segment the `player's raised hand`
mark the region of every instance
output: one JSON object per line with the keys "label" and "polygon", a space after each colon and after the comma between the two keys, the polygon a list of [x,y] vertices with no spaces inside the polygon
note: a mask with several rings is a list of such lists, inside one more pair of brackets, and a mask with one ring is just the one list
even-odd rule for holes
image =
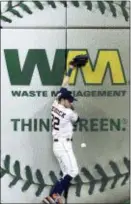
{"label": "player's raised hand", "polygon": [[80,67],[85,66],[88,61],[88,55],[77,55],[77,56],[73,58],[71,62],[69,64],[71,68],[76,68],[74,67],[82,68]]}
{"label": "player's raised hand", "polygon": [[68,85],[69,83],[69,79],[74,68],[82,68],[80,67],[85,66],[88,61],[88,55],[78,55],[72,59],[69,63],[69,68],[66,74],[66,75],[63,80],[62,87],[64,87]]}

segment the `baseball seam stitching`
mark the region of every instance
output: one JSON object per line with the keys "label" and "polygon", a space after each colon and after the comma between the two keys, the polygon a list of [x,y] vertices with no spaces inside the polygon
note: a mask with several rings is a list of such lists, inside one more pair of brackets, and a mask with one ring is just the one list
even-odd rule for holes
{"label": "baseball seam stitching", "polygon": [[[94,192],[96,184],[100,184],[101,185],[99,191],[101,192],[105,191],[105,189],[109,181],[113,180],[112,184],[111,185],[111,189],[115,188],[115,187],[117,183],[120,178],[123,178],[121,185],[125,185],[129,179],[129,175],[130,169],[129,171],[130,162],[125,156],[123,159],[124,164],[127,168],[127,172],[123,173],[121,173],[118,166],[114,161],[110,161],[109,164],[111,168],[114,173],[114,176],[108,176],[103,168],[100,164],[96,164],[94,168],[101,177],[100,179],[96,179],[89,170],[83,167],[81,170],[82,174],[90,181],[86,182],[82,181],[82,179],[80,175],[78,176],[74,179],[76,183],[71,185],[75,185],[76,189],[76,196],[80,196],[81,194],[81,189],[84,184],[88,184],[89,186],[89,190],[88,192],[91,196]],[[48,172],[52,182],[52,185],[46,184],[44,180],[43,176],[40,170],[38,169],[37,169],[35,174],[38,181],[38,183],[34,182],[31,169],[29,166],[25,166],[25,173],[27,180],[24,180],[21,176],[20,162],[19,161],[15,161],[13,167],[14,171],[14,175],[10,171],[10,155],[6,155],[4,161],[4,168],[0,167],[0,176],[1,178],[5,175],[7,174],[11,176],[12,180],[9,185],[10,188],[17,184],[18,181],[23,180],[24,184],[22,188],[22,192],[27,191],[30,187],[30,186],[34,184],[34,185],[38,186],[38,188],[36,192],[36,196],[40,196],[40,195],[43,191],[45,187],[52,187],[55,182],[56,182],[57,178],[55,174],[56,173],[52,171]],[[14,6],[12,5],[12,1],[8,1],[7,6],[7,8],[5,12],[0,14],[0,19],[5,22],[12,23],[12,19],[6,16],[6,14],[10,12],[11,13],[18,18],[23,18],[24,16],[22,11],[23,11],[30,15],[34,13],[33,9],[26,5],[26,1],[22,1],[17,4]],[[121,8],[122,14],[125,20],[125,21],[129,21],[129,11],[127,7],[126,8],[127,1],[123,1],[119,4],[112,1],[107,1],[103,2],[101,1],[97,1],[98,8],[101,14],[104,15],[106,10],[107,10],[107,5],[112,15],[115,19],[118,15],[117,10],[118,5]],[[63,1],[59,1],[59,3],[63,5],[66,9],[70,4],[74,7],[79,8],[80,6],[80,1],[73,1],[69,2]],[[33,3],[37,9],[42,10],[40,11],[44,10],[44,6],[41,1],[35,1],[31,3]],[[92,11],[93,7],[92,2],[90,1],[84,1],[83,3],[86,7],[88,11]],[[56,9],[57,7],[55,1],[46,1],[46,2],[51,8]],[[17,8],[22,8],[21,12],[18,11]]]}
{"label": "baseball seam stitching", "polygon": [[[100,164],[95,164],[94,168],[101,178],[97,179],[96,179],[88,169],[84,167],[81,168],[81,172],[88,181],[83,181],[81,176],[79,175],[73,180],[77,183],[72,183],[71,186],[75,186],[76,190],[76,196],[80,197],[81,193],[82,187],[85,184],[89,185],[88,195],[92,195],[94,192],[96,184],[100,184],[99,192],[104,192],[109,181],[112,181],[110,188],[112,189],[116,187],[117,182],[121,179],[123,179],[121,183],[121,186],[125,185],[129,179],[130,171],[130,160],[124,156],[123,161],[125,168],[126,166],[127,171],[123,173],[121,173],[119,168],[117,164],[113,161],[109,161],[109,165],[114,175],[112,176],[107,175],[107,174],[104,169]],[[3,166],[5,167],[0,167],[0,178],[5,177],[3,176],[7,174],[12,177],[12,181],[8,184],[10,188],[17,184],[18,181],[23,180],[24,184],[21,190],[22,192],[27,191],[30,187],[33,184],[38,187],[36,192],[35,195],[38,196],[42,193],[45,187],[52,187],[58,179],[54,171],[49,171],[49,176],[52,182],[52,184],[46,184],[44,180],[43,176],[40,170],[38,169],[36,170],[35,175],[37,179],[37,183],[34,181],[32,171],[30,166],[25,166],[24,171],[25,169],[25,172],[26,180],[23,179],[21,175],[21,171],[20,162],[16,160],[13,165],[14,174],[12,174],[10,170],[11,166],[10,159],[11,161],[11,159],[10,155],[6,155],[4,160],[3,161]],[[65,197],[67,197],[68,192],[65,192]],[[61,176],[61,171],[60,174]]]}
{"label": "baseball seam stitching", "polygon": [[[33,8],[30,7],[25,4],[28,2],[24,1],[21,1],[15,5],[13,7],[12,2],[13,1],[8,1],[7,4],[7,10],[6,8],[5,12],[1,12],[0,17],[1,20],[5,22],[12,23],[13,20],[5,15],[8,13],[11,13],[18,18],[23,18],[24,16],[24,15],[23,11],[30,15],[33,14]],[[120,7],[121,9],[122,14],[125,20],[125,21],[129,21],[129,8],[126,7],[127,3],[127,1],[121,1],[120,4],[116,2],[110,1],[104,1],[106,2],[100,1],[96,1],[97,5],[97,9],[99,10],[102,15],[104,15],[106,10],[109,9],[112,14],[112,15],[115,19],[118,15],[117,8]],[[69,1],[71,2],[65,1],[56,1],[58,2],[64,6],[66,8],[68,8],[68,6],[72,6],[78,8],[80,7],[80,1]],[[36,6],[34,7],[42,11],[44,10],[44,4],[41,2],[43,1],[33,1],[30,3],[32,3]],[[88,11],[92,11],[93,8],[92,1],[82,1],[83,5],[86,6],[87,10]],[[55,1],[47,1],[43,3],[45,3],[51,7],[51,8],[56,9],[57,7],[57,5]],[[16,9],[21,8],[21,12]]]}

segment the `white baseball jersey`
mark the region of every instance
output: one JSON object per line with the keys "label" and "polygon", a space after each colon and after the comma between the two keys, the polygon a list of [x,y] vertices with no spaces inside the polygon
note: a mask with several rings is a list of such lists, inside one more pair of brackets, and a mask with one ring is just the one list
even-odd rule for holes
{"label": "white baseball jersey", "polygon": [[52,132],[53,138],[57,139],[58,138],[72,138],[73,132],[73,127],[72,123],[77,121],[78,117],[78,114],[72,110],[68,108],[65,108],[63,105],[59,104],[57,100],[56,99],[52,105],[52,111],[51,109],[52,118]]}

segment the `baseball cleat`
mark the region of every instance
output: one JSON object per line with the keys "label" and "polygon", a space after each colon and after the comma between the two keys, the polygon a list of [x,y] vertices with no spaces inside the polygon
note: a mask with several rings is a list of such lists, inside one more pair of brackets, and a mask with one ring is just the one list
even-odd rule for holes
{"label": "baseball cleat", "polygon": [[42,201],[42,203],[49,204],[55,204],[55,202],[52,197],[48,196],[49,197],[45,197]]}
{"label": "baseball cleat", "polygon": [[42,202],[42,203],[47,204],[49,204],[49,200],[48,202],[47,197],[43,199]]}
{"label": "baseball cleat", "polygon": [[55,202],[55,204],[63,204],[61,196],[58,194],[53,194],[52,197]]}

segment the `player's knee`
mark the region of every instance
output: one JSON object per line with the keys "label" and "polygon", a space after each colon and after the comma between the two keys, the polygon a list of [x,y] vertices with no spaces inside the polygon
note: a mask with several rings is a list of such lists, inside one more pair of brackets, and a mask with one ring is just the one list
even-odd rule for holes
{"label": "player's knee", "polygon": [[73,179],[74,178],[79,174],[79,172],[78,168],[73,169],[71,172],[70,170],[70,175]]}
{"label": "player's knee", "polygon": [[77,168],[74,172],[74,177],[76,177],[79,173],[79,169]]}

